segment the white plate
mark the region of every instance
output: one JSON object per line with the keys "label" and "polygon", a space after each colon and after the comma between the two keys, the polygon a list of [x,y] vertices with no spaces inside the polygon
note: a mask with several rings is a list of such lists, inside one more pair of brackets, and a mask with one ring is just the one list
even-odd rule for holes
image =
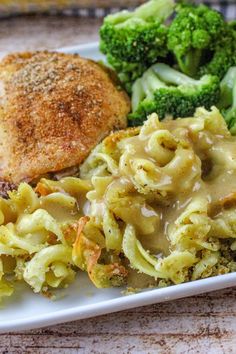
{"label": "white plate", "polygon": [[[147,290],[137,294],[129,295],[121,295],[121,289],[108,289],[100,290],[95,288],[88,279],[86,274],[80,273],[77,277],[75,283],[68,288],[59,292],[62,298],[55,301],[51,301],[39,295],[33,294],[31,290],[25,286],[19,284],[13,297],[4,302],[4,306],[0,311],[0,332],[23,330],[46,326],[74,320],[81,319],[135,307],[189,296],[220,289],[230,287],[236,285],[236,273],[228,274],[160,289]],[[83,56],[98,60],[103,58],[98,49],[98,45],[96,43],[87,45],[60,49],[62,51],[69,53],[79,53]]]}

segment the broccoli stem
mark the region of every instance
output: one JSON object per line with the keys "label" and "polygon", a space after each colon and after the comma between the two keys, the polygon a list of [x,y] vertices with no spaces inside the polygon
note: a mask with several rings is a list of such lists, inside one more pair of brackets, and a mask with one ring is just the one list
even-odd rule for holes
{"label": "broccoli stem", "polygon": [[153,95],[154,91],[160,88],[168,87],[157,77],[157,76],[153,70],[154,69],[150,68],[144,73],[143,78],[143,84],[144,90],[146,93],[147,97],[153,97]]}
{"label": "broccoli stem", "polygon": [[139,80],[138,78],[133,86],[132,91],[132,97],[131,104],[133,113],[134,112],[136,111],[138,107],[140,102],[144,99],[146,95],[145,94],[142,83],[142,79],[140,77]]}
{"label": "broccoli stem", "polygon": [[138,79],[134,84],[132,90],[132,107],[133,113],[138,108],[139,104],[145,97],[148,99],[152,99],[155,91],[160,88],[164,88],[168,86],[159,79],[155,73],[152,68],[149,68],[144,74],[142,78]]}
{"label": "broccoli stem", "polygon": [[[227,110],[228,114],[227,112],[225,119],[228,124],[229,122],[231,129],[233,124],[234,125],[236,122],[235,120],[231,121],[232,117],[235,118],[236,118],[236,82],[235,80],[232,93],[233,97],[232,103],[231,107]],[[235,128],[236,130],[236,127]]]}
{"label": "broccoli stem", "polygon": [[126,10],[124,10],[117,13],[106,16],[104,20],[105,23],[109,23],[114,25],[118,25],[123,23],[128,20],[132,17],[132,13]]}
{"label": "broccoli stem", "polygon": [[236,80],[235,78],[233,89],[233,101],[232,108],[236,109]]}
{"label": "broccoli stem", "polygon": [[233,90],[234,82],[236,82],[236,66],[230,68],[221,82],[220,86],[221,90],[221,97],[219,103],[216,105],[221,109],[229,107],[231,104],[233,99],[232,94],[233,96]]}
{"label": "broccoli stem", "polygon": [[232,94],[233,96],[232,101],[232,105],[225,113],[225,120],[228,125],[229,128],[232,135],[236,135],[236,79],[233,86]]}
{"label": "broccoli stem", "polygon": [[236,66],[230,68],[227,72],[220,85],[221,93],[220,102],[219,100],[218,107],[221,109],[224,116],[225,120],[232,135],[236,135]]}
{"label": "broccoli stem", "polygon": [[162,63],[159,63],[152,66],[152,67],[154,71],[159,77],[162,80],[166,83],[171,84],[173,84],[177,86],[184,85],[196,85],[198,84],[198,80],[193,79],[182,73],[174,69],[167,65]]}
{"label": "broccoli stem", "polygon": [[174,0],[152,0],[138,7],[133,13],[133,17],[140,18],[144,20],[148,20],[150,18],[154,18],[160,21],[161,22],[167,19],[173,12],[174,6],[175,8],[175,4]]}
{"label": "broccoli stem", "polygon": [[109,24],[117,25],[121,24],[133,18],[145,20],[154,19],[161,22],[165,21],[173,12],[175,5],[174,0],[151,0],[146,3],[138,7],[135,11],[131,12],[126,10],[118,12],[118,13],[110,15],[106,17],[105,21],[111,23]]}

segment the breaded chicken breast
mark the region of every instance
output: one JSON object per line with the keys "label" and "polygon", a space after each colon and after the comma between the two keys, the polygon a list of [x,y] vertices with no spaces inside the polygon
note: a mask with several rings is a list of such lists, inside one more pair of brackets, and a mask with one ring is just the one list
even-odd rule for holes
{"label": "breaded chicken breast", "polygon": [[76,55],[48,52],[36,52],[9,55],[3,59],[0,66],[0,181],[17,184],[21,181],[30,181],[49,172],[59,171],[80,164],[95,145],[113,130],[126,127],[126,116],[130,109],[130,102],[126,93],[118,88],[110,72],[99,64]]}

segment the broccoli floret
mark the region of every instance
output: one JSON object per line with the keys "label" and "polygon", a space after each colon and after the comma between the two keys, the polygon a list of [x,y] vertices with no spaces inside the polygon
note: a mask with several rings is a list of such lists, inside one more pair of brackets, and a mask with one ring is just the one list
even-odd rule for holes
{"label": "broccoli floret", "polygon": [[150,63],[155,62],[158,57],[165,57],[167,53],[166,38],[167,40],[167,28],[163,25],[156,21],[155,23],[146,23],[145,21],[137,19],[126,21],[126,25],[124,25],[118,30],[116,26],[106,23],[101,27],[100,33],[102,40],[100,44],[100,48],[103,53],[112,55],[120,60],[135,62],[142,61]]}
{"label": "broccoli floret", "polygon": [[225,74],[230,67],[236,65],[236,32],[232,26],[227,26],[221,35],[216,43],[212,56],[208,63],[201,67],[199,71],[200,75],[209,74],[217,75],[221,80]]}
{"label": "broccoli floret", "polygon": [[162,120],[166,115],[170,115],[174,118],[192,116],[194,113],[197,107],[204,107],[208,109],[219,101],[220,91],[220,83],[218,77],[210,75],[206,75],[198,80],[193,79],[163,63],[155,64],[146,71],[141,78],[137,79],[132,88],[132,113],[129,115],[130,125],[140,125],[150,113],[156,112]]}
{"label": "broccoli floret", "polygon": [[141,77],[143,73],[147,70],[148,67],[144,64],[140,63],[120,61],[111,55],[109,53],[106,57],[107,61],[116,72],[121,82],[128,93],[131,93],[132,85],[137,78]]}
{"label": "broccoli floret", "polygon": [[170,25],[168,35],[168,47],[173,53],[182,72],[190,76],[195,77],[199,67],[208,59],[209,51],[214,51],[215,45],[227,25],[226,24],[222,15],[216,11],[204,5],[195,6],[193,5],[179,5],[177,8],[177,15]]}
{"label": "broccoli floret", "polygon": [[172,14],[174,7],[174,0],[152,0],[141,6],[132,12],[125,10],[113,15],[108,15],[105,19],[100,31],[100,35],[101,39],[100,44],[100,48],[103,53],[110,55],[117,60],[120,61],[143,64],[147,66],[157,61],[157,58],[164,57],[167,55],[167,27],[162,23]]}
{"label": "broccoli floret", "polygon": [[226,108],[222,110],[222,112],[224,117],[230,131],[232,135],[236,135],[236,66],[231,68],[230,68],[221,83],[221,98],[220,103],[221,107]]}
{"label": "broccoli floret", "polygon": [[[121,61],[109,54],[109,55],[106,56],[107,61],[116,72],[123,86],[128,93],[131,94],[132,90],[132,86],[136,79],[142,76],[142,74],[151,66],[144,63],[130,62]],[[164,62],[169,64],[173,64],[173,58],[169,55],[165,58]]]}
{"label": "broccoli floret", "polygon": [[104,21],[104,23],[100,30],[100,38],[101,36],[100,47],[101,51],[106,54],[108,62],[115,70],[128,93],[131,93],[131,88],[134,81],[144,73],[151,64],[155,63],[160,57],[164,61],[164,57],[168,57],[167,40],[167,28],[162,22],[172,14],[174,7],[174,0],[152,0],[137,8],[134,12],[122,11],[116,14],[107,16]]}

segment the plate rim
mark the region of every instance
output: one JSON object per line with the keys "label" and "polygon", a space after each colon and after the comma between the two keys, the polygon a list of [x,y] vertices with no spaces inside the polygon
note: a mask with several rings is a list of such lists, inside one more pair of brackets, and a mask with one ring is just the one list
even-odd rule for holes
{"label": "plate rim", "polygon": [[98,50],[99,48],[99,43],[98,41],[94,41],[90,43],[85,43],[77,45],[67,46],[55,49],[54,50],[58,52],[66,52],[64,53],[74,52],[72,51],[77,52],[79,50],[83,51],[84,50]]}
{"label": "plate rim", "polygon": [[[116,297],[112,299],[97,302],[92,304],[76,306],[60,310],[56,310],[48,314],[44,314],[39,316],[30,316],[22,319],[12,320],[0,322],[0,333],[13,332],[21,330],[29,330],[58,324],[108,314],[141,306],[145,306],[186,297],[236,286],[236,272],[232,272],[232,273],[216,276],[162,288],[146,290],[138,293],[125,296]],[[99,46],[98,42],[92,42],[79,45],[70,46],[56,49],[56,51],[68,53],[89,50],[98,50]]]}
{"label": "plate rim", "polygon": [[51,313],[38,316],[32,316],[21,319],[7,321],[0,323],[0,333],[4,333],[9,331],[14,332],[20,330],[29,330],[58,324],[77,320],[89,318],[134,308],[178,299],[191,296],[197,295],[208,292],[232,287],[236,285],[236,272],[232,272],[232,273],[216,276],[166,287],[153,289],[149,290],[145,290],[139,293],[124,296],[116,297],[113,299],[106,300],[91,304],[72,307],[61,310],[57,310]]}

